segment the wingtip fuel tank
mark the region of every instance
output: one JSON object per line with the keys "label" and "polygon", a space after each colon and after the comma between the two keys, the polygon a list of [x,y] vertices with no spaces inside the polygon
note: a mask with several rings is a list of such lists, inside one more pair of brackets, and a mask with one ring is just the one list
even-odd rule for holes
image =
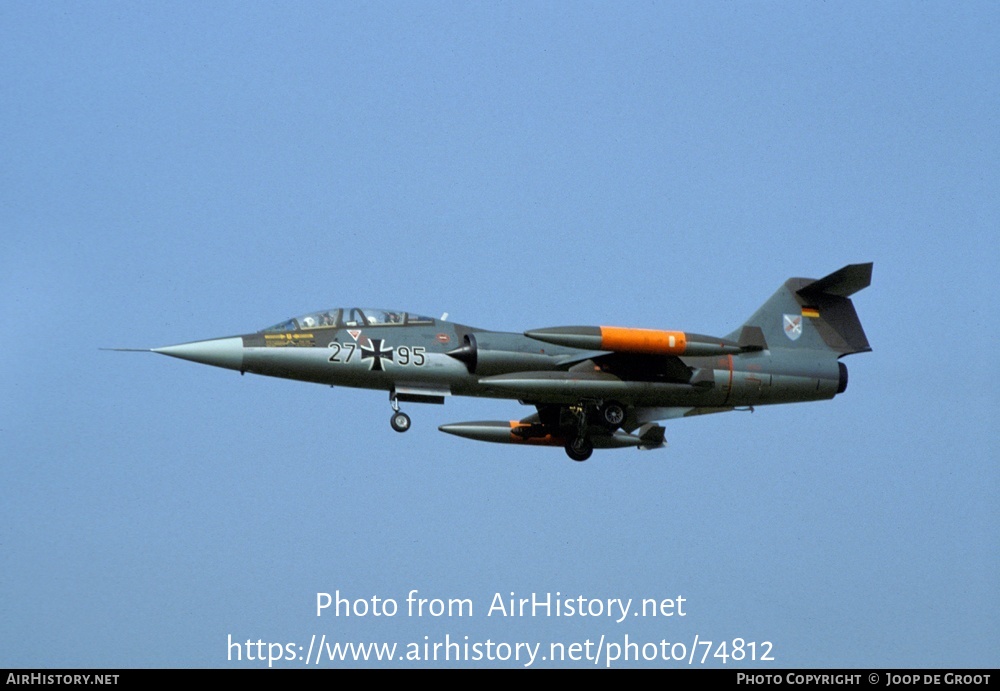
{"label": "wingtip fuel tank", "polygon": [[[558,430],[542,424],[516,421],[475,421],[471,422],[452,423],[439,426],[439,431],[472,440],[501,443],[564,447],[567,442],[566,436],[560,434]],[[650,439],[620,431],[603,434],[594,434],[591,439],[594,448],[621,448],[646,446],[650,443]]]}
{"label": "wingtip fuel tank", "polygon": [[744,351],[739,343],[720,338],[679,331],[606,326],[567,326],[531,330],[524,332],[525,336],[537,340],[563,346],[591,350],[653,355],[692,356],[717,356],[737,354]]}

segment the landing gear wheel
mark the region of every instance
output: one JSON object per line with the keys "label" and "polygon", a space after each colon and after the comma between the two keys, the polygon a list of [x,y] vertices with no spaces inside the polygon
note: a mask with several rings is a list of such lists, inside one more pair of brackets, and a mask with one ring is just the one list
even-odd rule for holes
{"label": "landing gear wheel", "polygon": [[617,429],[621,425],[625,418],[625,411],[622,405],[616,402],[612,401],[605,404],[601,410],[602,417],[605,423],[613,429]]}
{"label": "landing gear wheel", "polygon": [[567,442],[565,449],[567,455],[573,460],[579,462],[586,461],[592,454],[593,450],[593,446],[589,439],[582,437],[577,437]]}
{"label": "landing gear wheel", "polygon": [[411,427],[411,421],[409,416],[402,412],[397,412],[393,414],[390,422],[392,429],[400,433],[405,432]]}

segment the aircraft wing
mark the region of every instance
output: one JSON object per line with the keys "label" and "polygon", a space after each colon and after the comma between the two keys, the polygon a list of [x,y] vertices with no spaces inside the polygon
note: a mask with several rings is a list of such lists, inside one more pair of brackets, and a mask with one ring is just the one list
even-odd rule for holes
{"label": "aircraft wing", "polygon": [[562,370],[572,372],[602,372],[612,374],[624,380],[641,381],[667,381],[681,383],[690,382],[694,370],[683,363],[679,357],[667,355],[653,355],[607,351],[589,351],[584,353],[565,358],[558,362],[558,367]]}
{"label": "aircraft wing", "polygon": [[[677,356],[611,352],[587,361],[595,368],[628,381],[690,383],[695,370],[687,365]],[[588,363],[582,363],[570,369],[574,372]]]}
{"label": "aircraft wing", "polygon": [[685,364],[681,357],[727,356],[766,348],[760,329],[741,331],[738,341],[678,331],[598,326],[570,326],[539,329],[524,332],[528,337],[545,342],[589,350],[559,363],[570,372],[581,374],[592,372],[613,375],[623,381],[678,384],[697,384],[697,370]]}
{"label": "aircraft wing", "polygon": [[639,381],[624,379],[607,371],[535,371],[504,374],[482,378],[479,382],[482,387],[503,392],[508,396],[534,402],[573,404],[582,398],[593,399],[621,399],[628,401],[647,395],[654,396],[666,387],[679,391],[695,391],[698,384],[666,381]]}

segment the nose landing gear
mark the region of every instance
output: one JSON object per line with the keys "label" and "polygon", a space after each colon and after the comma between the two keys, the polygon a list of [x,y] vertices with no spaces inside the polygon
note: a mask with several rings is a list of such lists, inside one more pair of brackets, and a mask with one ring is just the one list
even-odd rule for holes
{"label": "nose landing gear", "polygon": [[390,395],[390,401],[394,412],[391,418],[390,424],[393,430],[400,433],[405,432],[411,427],[411,420],[409,416],[399,410],[399,404],[395,395]]}
{"label": "nose landing gear", "polygon": [[405,413],[401,412],[397,412],[393,414],[390,422],[392,429],[398,432],[405,432],[410,428],[411,424],[410,417]]}

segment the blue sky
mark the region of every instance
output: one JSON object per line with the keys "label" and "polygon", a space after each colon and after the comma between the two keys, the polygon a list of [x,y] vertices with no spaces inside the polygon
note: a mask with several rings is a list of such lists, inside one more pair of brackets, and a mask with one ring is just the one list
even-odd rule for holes
{"label": "blue sky", "polygon": [[[997,667],[1000,635],[995,300],[1000,212],[1000,12],[992,3],[13,3],[0,6],[0,314],[9,331],[0,354],[0,665],[20,667],[223,667],[263,663],[230,660],[227,640],[307,644],[314,635],[345,642],[550,642],[770,641],[774,661],[740,662],[746,667]],[[874,261],[873,285],[854,298],[874,351],[848,358],[850,388],[832,401],[668,422],[668,450],[598,452],[585,464],[570,463],[562,451],[475,443],[437,432],[448,421],[518,418],[531,412],[512,401],[452,399],[444,407],[409,405],[414,429],[402,436],[390,430],[386,394],[254,377],[151,355],[104,352],[100,347],[151,347],[253,331],[297,314],[341,305],[382,305],[510,332],[564,324],[614,324],[726,334],[741,323],[789,276],[820,277],[846,264]],[[495,594],[686,600],[684,617],[504,618],[485,615]],[[338,591],[350,598],[468,598],[472,617],[316,617],[316,593]],[[468,666],[523,666],[523,661],[482,660]]]}

